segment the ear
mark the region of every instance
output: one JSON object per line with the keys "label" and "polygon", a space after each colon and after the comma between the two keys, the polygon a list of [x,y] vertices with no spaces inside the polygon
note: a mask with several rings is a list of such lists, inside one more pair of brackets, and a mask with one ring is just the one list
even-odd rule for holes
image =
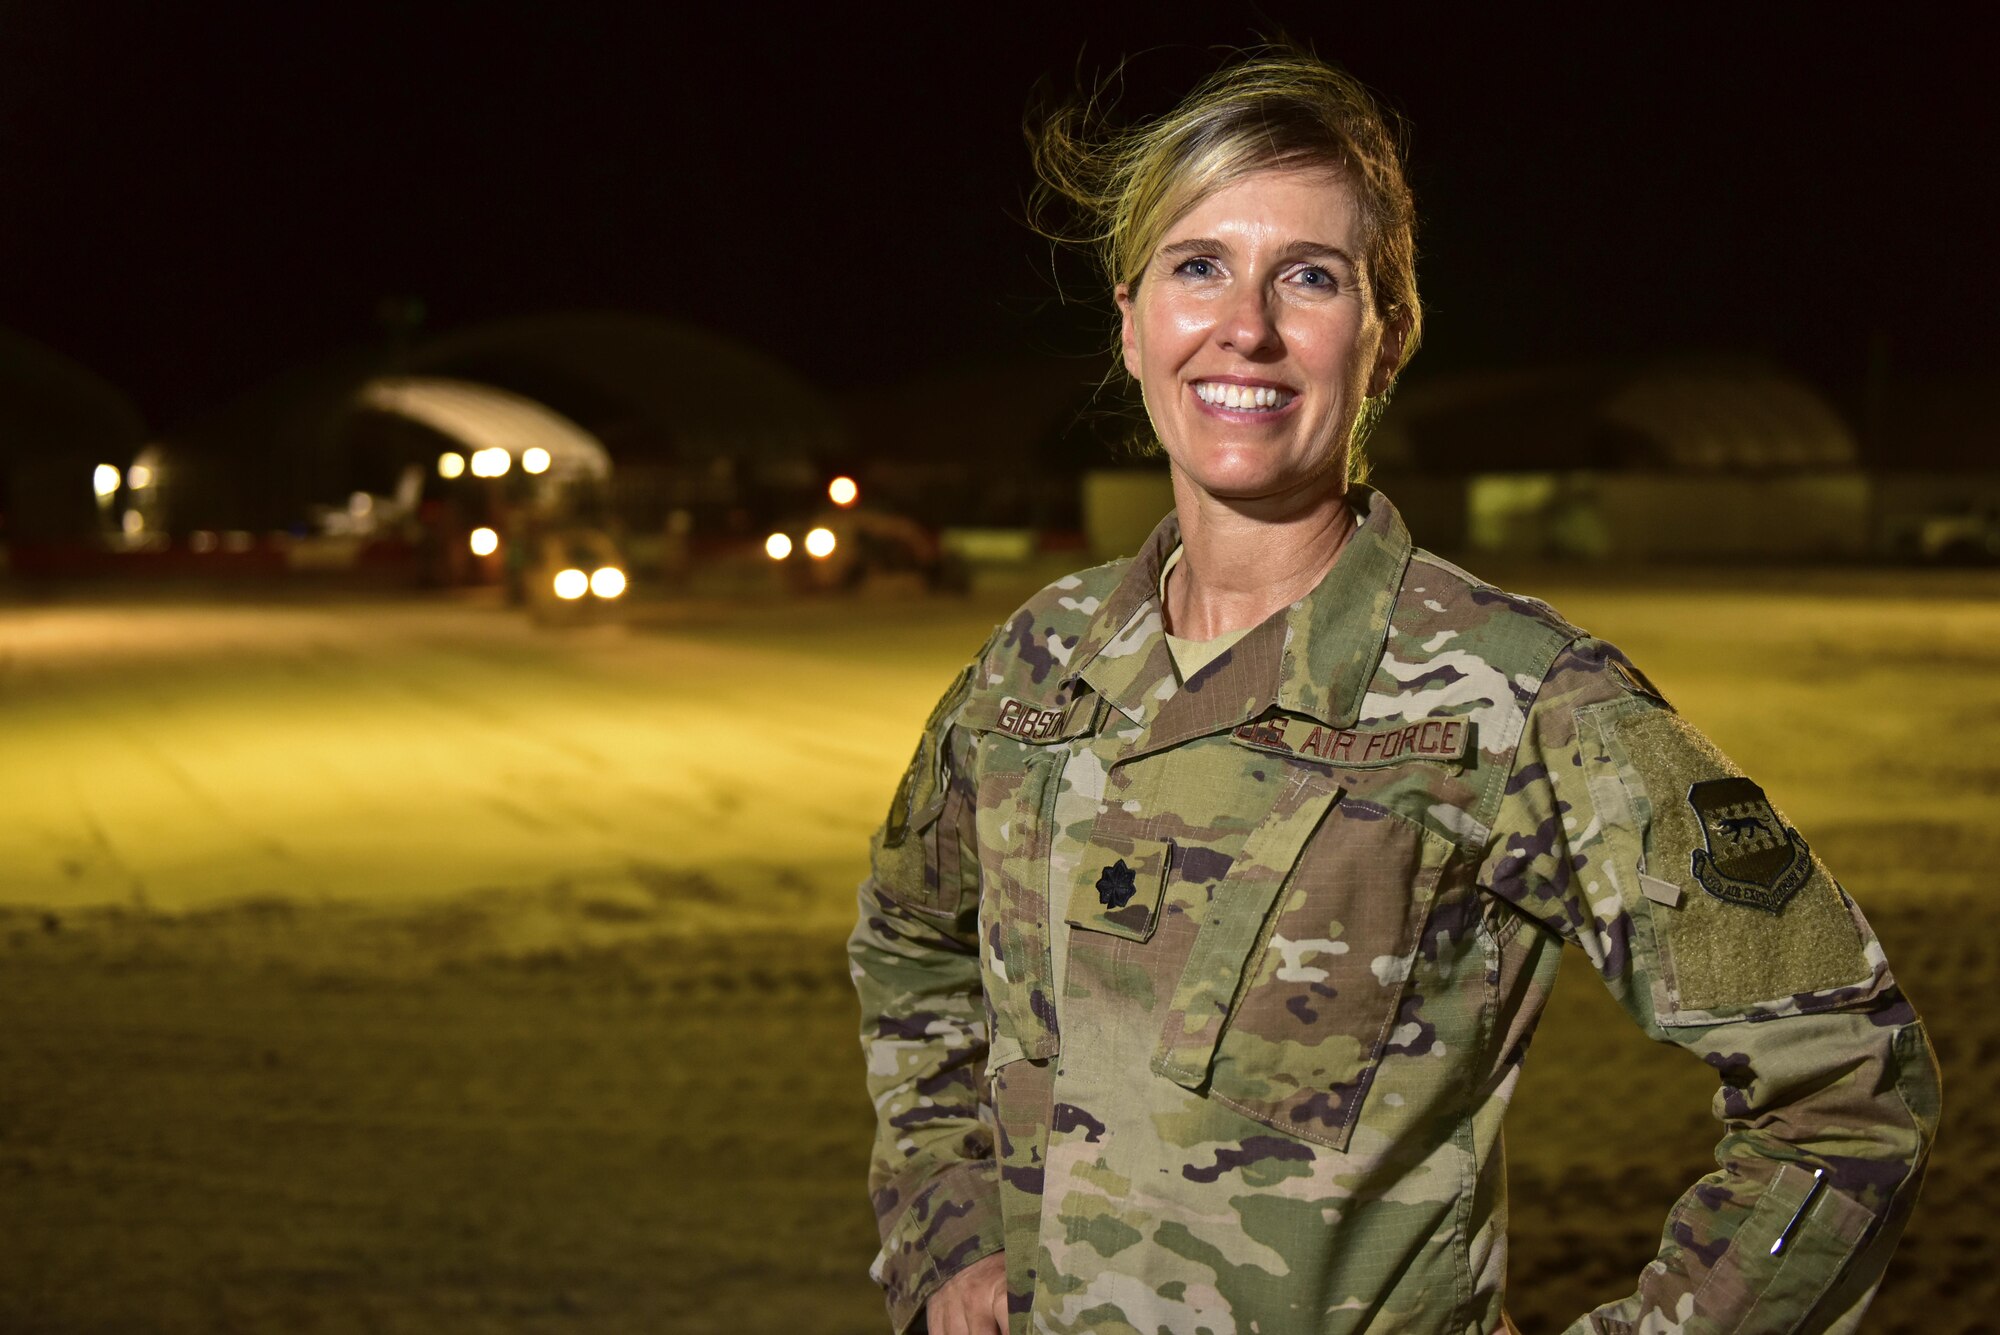
{"label": "ear", "polygon": [[1135,381],[1140,379],[1140,364],[1138,355],[1135,317],[1135,299],[1129,284],[1120,282],[1114,289],[1114,298],[1121,315],[1121,345],[1125,368]]}
{"label": "ear", "polygon": [[1407,313],[1400,312],[1387,319],[1366,394],[1372,398],[1387,392],[1403,362],[1406,339],[1410,326]]}

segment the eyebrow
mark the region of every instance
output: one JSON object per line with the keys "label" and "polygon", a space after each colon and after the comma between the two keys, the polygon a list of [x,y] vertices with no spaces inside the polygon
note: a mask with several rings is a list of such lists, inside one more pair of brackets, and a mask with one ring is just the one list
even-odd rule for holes
{"label": "eyebrow", "polygon": [[[1340,248],[1311,241],[1298,241],[1280,251],[1280,258],[1286,260],[1309,258],[1336,262],[1359,274],[1361,267],[1353,257]],[[1178,260],[1194,255],[1225,252],[1228,248],[1219,238],[1189,238],[1162,246],[1156,255],[1159,260]]]}

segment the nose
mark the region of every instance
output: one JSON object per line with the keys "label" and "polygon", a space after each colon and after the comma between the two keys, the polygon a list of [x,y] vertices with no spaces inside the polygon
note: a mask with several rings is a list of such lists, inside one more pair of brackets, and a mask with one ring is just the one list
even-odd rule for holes
{"label": "nose", "polygon": [[1243,357],[1267,355],[1279,346],[1279,334],[1270,296],[1260,284],[1243,284],[1232,291],[1218,321],[1216,336],[1221,346]]}

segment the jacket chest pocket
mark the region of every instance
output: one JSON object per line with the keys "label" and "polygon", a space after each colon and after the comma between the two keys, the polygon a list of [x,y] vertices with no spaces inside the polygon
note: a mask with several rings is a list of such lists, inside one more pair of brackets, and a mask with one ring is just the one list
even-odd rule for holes
{"label": "jacket chest pocket", "polygon": [[990,731],[979,737],[976,766],[977,828],[982,889],[980,915],[981,956],[994,1028],[990,1066],[995,1069],[1017,1058],[1042,1059],[1059,1050],[1049,942],[1049,868],[1054,801],[1067,752],[1066,745],[1033,745]]}
{"label": "jacket chest pocket", "polygon": [[1373,1076],[1385,1057],[1420,1040],[1425,1026],[1406,1004],[1407,981],[1437,886],[1454,847],[1446,840],[1369,803],[1341,802],[1331,779],[1314,775],[1307,799],[1256,828],[1209,902],[1168,1007],[1153,1070],[1288,1135],[1345,1150]]}

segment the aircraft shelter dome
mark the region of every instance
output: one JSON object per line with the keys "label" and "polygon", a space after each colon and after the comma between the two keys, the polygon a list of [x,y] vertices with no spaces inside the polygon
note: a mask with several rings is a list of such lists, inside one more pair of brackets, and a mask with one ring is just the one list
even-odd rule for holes
{"label": "aircraft shelter dome", "polygon": [[1797,378],[1757,359],[1667,360],[1637,365],[1526,370],[1413,380],[1398,393],[1368,450],[1373,463],[1387,472],[1403,468],[1431,474],[1586,469],[1688,473],[1756,474],[1854,468],[1859,460],[1856,438],[1837,412],[1816,390]]}

